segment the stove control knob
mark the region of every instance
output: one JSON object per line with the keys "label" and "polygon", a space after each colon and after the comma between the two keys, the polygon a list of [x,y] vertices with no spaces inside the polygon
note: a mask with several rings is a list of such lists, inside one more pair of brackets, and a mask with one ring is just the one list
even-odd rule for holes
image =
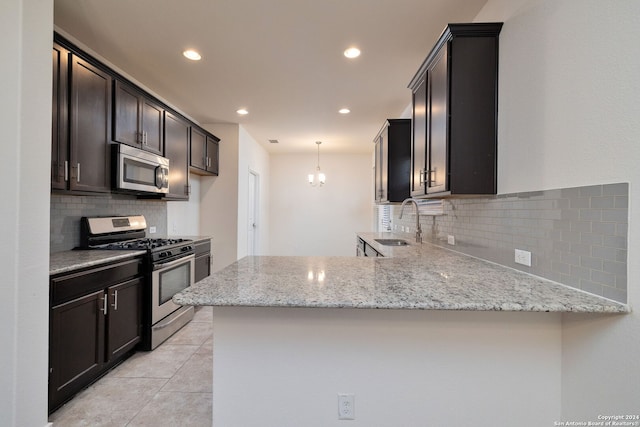
{"label": "stove control knob", "polygon": [[181,248],[181,252],[182,250],[183,252],[192,250],[192,247],[190,246],[185,246]]}
{"label": "stove control knob", "polygon": [[160,258],[165,258],[169,255],[168,252],[161,252],[159,255]]}

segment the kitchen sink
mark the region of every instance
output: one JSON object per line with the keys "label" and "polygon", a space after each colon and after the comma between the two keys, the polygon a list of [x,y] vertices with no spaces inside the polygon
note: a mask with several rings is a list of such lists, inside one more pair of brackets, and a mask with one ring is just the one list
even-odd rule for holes
{"label": "kitchen sink", "polygon": [[383,245],[390,246],[403,246],[408,245],[408,241],[401,239],[373,239],[377,242]]}

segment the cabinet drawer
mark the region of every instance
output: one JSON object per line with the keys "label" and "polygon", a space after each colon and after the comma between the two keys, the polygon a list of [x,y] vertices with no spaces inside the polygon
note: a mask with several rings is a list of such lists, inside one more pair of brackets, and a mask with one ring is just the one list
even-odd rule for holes
{"label": "cabinet drawer", "polygon": [[114,284],[122,282],[142,274],[142,259],[135,259],[112,264],[108,264],[94,269],[84,270],[60,276],[50,278],[51,305],[54,306],[105,288]]}
{"label": "cabinet drawer", "polygon": [[197,242],[194,246],[194,250],[196,257],[203,254],[212,252],[211,251],[211,241],[212,240],[208,239],[203,241]]}

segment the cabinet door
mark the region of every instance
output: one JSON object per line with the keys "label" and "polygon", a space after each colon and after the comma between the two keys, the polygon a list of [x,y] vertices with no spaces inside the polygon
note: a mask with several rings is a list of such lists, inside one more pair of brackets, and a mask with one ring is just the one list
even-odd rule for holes
{"label": "cabinet door", "polygon": [[142,97],[140,101],[141,115],[141,120],[140,127],[142,134],[143,150],[162,155],[164,154],[163,124],[164,108],[150,100],[146,98]]}
{"label": "cabinet door", "polygon": [[388,172],[389,166],[388,162],[389,150],[389,124],[383,130],[380,136],[380,177],[381,199],[382,202],[386,202],[389,201],[389,196],[388,191],[389,187],[388,178],[389,180]]}
{"label": "cabinet door", "polygon": [[447,44],[445,44],[433,65],[428,70],[430,89],[430,96],[428,108],[429,116],[428,120],[430,133],[427,145],[428,149],[427,156],[428,167],[427,176],[427,193],[434,193],[446,191],[448,187],[448,84]]}
{"label": "cabinet door", "polygon": [[206,150],[208,163],[207,164],[207,171],[215,175],[219,175],[219,140],[216,139],[209,136],[207,136],[207,146]]}
{"label": "cabinet door", "polygon": [[188,200],[189,196],[188,177],[189,139],[190,127],[188,123],[173,113],[165,112],[165,157],[169,158],[170,162],[169,187],[169,192],[166,196],[167,199],[182,200]]}
{"label": "cabinet door", "polygon": [[108,301],[107,344],[107,360],[111,362],[130,350],[141,340],[142,304],[142,279],[137,278],[127,282],[107,288]]}
{"label": "cabinet door", "polygon": [[138,92],[117,80],[114,85],[114,104],[113,127],[113,140],[117,142],[140,148],[141,138],[138,128],[139,112],[139,96]]}
{"label": "cabinet door", "polygon": [[381,163],[382,159],[382,149],[381,138],[379,135],[375,141],[374,156],[374,201],[379,202],[383,201],[382,176],[382,167]]}
{"label": "cabinet door", "polygon": [[51,308],[50,327],[50,355],[49,406],[50,410],[60,405],[98,375],[104,362],[104,330],[105,322],[104,317],[105,295],[103,291],[99,291]]}
{"label": "cabinet door", "polygon": [[111,130],[111,78],[109,74],[76,56],[72,54],[71,79],[70,124],[70,190],[97,192],[110,192],[109,169],[109,134]]}
{"label": "cabinet door", "polygon": [[207,146],[206,139],[207,138],[205,134],[196,128],[192,127],[191,130],[190,155],[190,166],[203,170],[207,170],[207,155],[206,150]]}
{"label": "cabinet door", "polygon": [[211,257],[209,253],[204,254],[195,258],[195,274],[194,281],[197,282],[209,276],[210,274]]}
{"label": "cabinet door", "polygon": [[425,75],[420,82],[413,93],[412,141],[411,168],[411,196],[415,197],[426,194],[425,176],[426,162],[427,128],[427,81]]}
{"label": "cabinet door", "polygon": [[54,43],[52,55],[52,69],[53,73],[52,88],[52,124],[51,169],[51,187],[55,189],[66,189],[67,181],[68,139],[68,92],[68,67],[69,51]]}

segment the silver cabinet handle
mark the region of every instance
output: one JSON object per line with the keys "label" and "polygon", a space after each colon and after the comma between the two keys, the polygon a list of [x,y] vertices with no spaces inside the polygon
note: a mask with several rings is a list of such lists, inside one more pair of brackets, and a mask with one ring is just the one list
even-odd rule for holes
{"label": "silver cabinet handle", "polygon": [[433,185],[431,184],[436,185],[435,179],[432,179],[432,174],[433,174],[437,171],[435,170],[426,170],[425,172],[427,176],[425,177],[425,181],[428,186]]}
{"label": "silver cabinet handle", "polygon": [[103,308],[99,310],[102,311],[104,315],[107,315],[108,309],[107,295],[105,294],[103,294],[102,303],[103,301]]}
{"label": "silver cabinet handle", "polygon": [[69,162],[65,160],[64,165],[64,181],[67,182],[69,181]]}
{"label": "silver cabinet handle", "polygon": [[114,299],[114,304],[113,302],[112,306],[114,309],[114,311],[117,311],[118,309],[118,290],[115,290],[113,295]]}
{"label": "silver cabinet handle", "polygon": [[80,181],[80,163],[77,163],[77,172],[76,177],[78,184]]}

